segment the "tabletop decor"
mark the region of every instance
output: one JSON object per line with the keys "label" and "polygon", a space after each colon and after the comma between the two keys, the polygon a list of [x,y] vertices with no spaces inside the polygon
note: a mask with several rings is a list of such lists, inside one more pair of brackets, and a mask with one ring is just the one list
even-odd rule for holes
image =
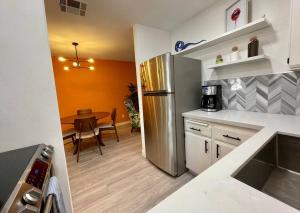
{"label": "tabletop decor", "polygon": [[178,52],[183,50],[192,45],[196,45],[205,41],[207,40],[201,40],[201,41],[193,43],[186,43],[182,41],[177,41],[175,44],[175,51]]}
{"label": "tabletop decor", "polygon": [[226,22],[226,32],[229,31],[236,29],[245,25],[248,23],[248,0],[238,0],[228,8],[227,8],[225,12]]}

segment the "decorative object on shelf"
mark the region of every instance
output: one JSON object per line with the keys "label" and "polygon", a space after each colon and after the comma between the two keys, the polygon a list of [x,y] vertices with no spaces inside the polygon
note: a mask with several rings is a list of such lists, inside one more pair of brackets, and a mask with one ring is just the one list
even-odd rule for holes
{"label": "decorative object on shelf", "polygon": [[226,32],[229,31],[236,29],[248,23],[248,0],[238,0],[228,8],[227,8],[225,13],[226,21]]}
{"label": "decorative object on shelf", "polygon": [[236,46],[232,48],[232,52],[230,56],[231,62],[236,61],[241,59],[240,54],[239,48]]}
{"label": "decorative object on shelf", "polygon": [[223,59],[221,55],[217,55],[216,62],[216,64],[220,64],[223,63]]}
{"label": "decorative object on shelf", "polygon": [[68,59],[60,56],[58,59],[61,62],[71,62],[71,66],[64,66],[64,70],[67,71],[71,69],[71,68],[82,69],[88,69],[92,71],[96,69],[95,68],[94,66],[85,66],[81,63],[85,63],[89,64],[89,65],[94,63],[94,59],[92,58],[87,59],[83,60],[84,59],[79,59],[78,55],[78,51],[77,48],[79,44],[76,42],[72,42],[73,47],[74,45],[75,53],[75,58],[73,59]]}
{"label": "decorative object on shelf", "polygon": [[175,45],[175,51],[178,52],[183,50],[192,45],[195,45],[203,42],[207,40],[201,40],[201,41],[194,43],[186,43],[186,44],[182,41],[177,41]]}
{"label": "decorative object on shelf", "polygon": [[251,38],[249,43],[248,46],[248,57],[258,56],[256,55],[258,55],[259,41],[256,36]]}
{"label": "decorative object on shelf", "polygon": [[264,18],[260,18],[237,29],[229,32],[226,32],[213,38],[207,40],[207,41],[200,44],[179,52],[173,54],[176,55],[180,55],[189,57],[188,54],[214,46],[223,42],[225,42],[231,40],[235,38],[241,37],[245,35],[248,35],[253,32],[272,26],[268,19]]}
{"label": "decorative object on shelf", "polygon": [[130,90],[130,95],[127,96],[124,102],[126,108],[128,112],[131,124],[131,132],[133,132],[133,130],[139,130],[140,126],[139,107],[138,103],[138,99],[137,86],[132,83],[131,82],[128,86],[129,92]]}
{"label": "decorative object on shelf", "polygon": [[245,58],[234,61],[227,62],[219,64],[215,64],[207,67],[209,69],[215,69],[222,68],[230,66],[238,65],[239,64],[254,63],[256,62],[269,60],[269,58],[265,55],[257,55],[259,56],[249,57]]}

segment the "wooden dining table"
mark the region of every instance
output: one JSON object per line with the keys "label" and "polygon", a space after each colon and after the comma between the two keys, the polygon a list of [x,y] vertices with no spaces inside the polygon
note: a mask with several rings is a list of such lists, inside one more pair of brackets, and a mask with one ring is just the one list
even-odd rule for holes
{"label": "wooden dining table", "polygon": [[[75,119],[83,119],[87,118],[96,117],[96,120],[99,120],[107,117],[111,114],[108,112],[94,112],[85,114],[76,115],[78,114],[74,115],[68,116],[61,118],[61,124],[70,124],[74,125],[75,121]],[[77,153],[78,149],[78,142],[76,138],[75,145],[75,149],[73,153],[75,155]],[[101,146],[105,146],[101,140],[100,144]]]}
{"label": "wooden dining table", "polygon": [[61,124],[74,124],[76,118],[77,119],[83,119],[87,118],[96,117],[97,120],[105,118],[109,116],[111,114],[108,112],[93,112],[91,113],[78,115],[74,115],[68,116],[61,118]]}

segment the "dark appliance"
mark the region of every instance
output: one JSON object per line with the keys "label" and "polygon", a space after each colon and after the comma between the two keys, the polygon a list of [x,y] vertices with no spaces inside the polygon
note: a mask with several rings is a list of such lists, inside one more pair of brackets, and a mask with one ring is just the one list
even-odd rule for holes
{"label": "dark appliance", "polygon": [[41,144],[1,153],[0,154],[0,169],[1,173],[0,178],[0,213],[24,213],[55,212],[49,208],[49,199],[53,198],[50,196],[46,197],[46,193],[48,188],[49,179],[52,172],[52,159],[53,147]]}
{"label": "dark appliance", "polygon": [[202,86],[202,96],[201,109],[204,111],[213,112],[218,111],[222,109],[222,89],[221,85],[212,85],[208,86]]}

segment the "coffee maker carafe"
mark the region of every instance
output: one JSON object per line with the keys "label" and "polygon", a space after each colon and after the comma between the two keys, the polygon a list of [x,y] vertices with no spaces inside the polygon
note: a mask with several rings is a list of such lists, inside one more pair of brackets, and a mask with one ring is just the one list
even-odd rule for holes
{"label": "coffee maker carafe", "polygon": [[202,96],[201,109],[205,111],[213,112],[218,111],[222,109],[222,89],[221,85],[213,85],[209,86],[202,86]]}

